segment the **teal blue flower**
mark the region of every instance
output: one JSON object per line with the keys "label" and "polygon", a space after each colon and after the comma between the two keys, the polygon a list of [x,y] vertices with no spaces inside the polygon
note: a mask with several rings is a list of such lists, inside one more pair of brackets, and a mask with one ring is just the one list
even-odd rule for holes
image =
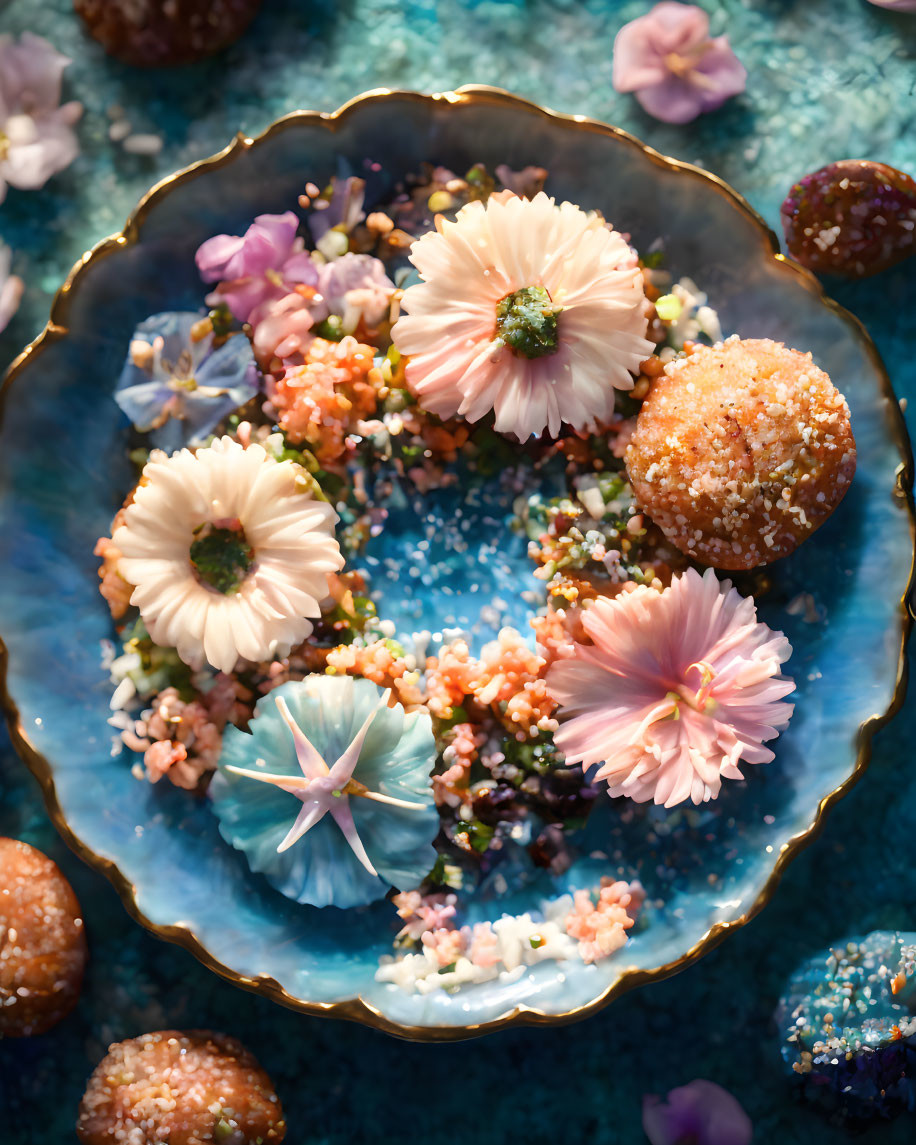
{"label": "teal blue flower", "polygon": [[386,692],[362,678],[311,675],[304,680],[283,685],[258,702],[249,734],[231,726],[225,733],[222,752],[210,792],[223,839],[244,853],[253,871],[261,872],[278,891],[302,903],[347,908],[383,898],[390,888],[412,889],[428,872],[437,858],[432,843],[440,827],[429,778],[436,761],[436,747],[428,714],[406,712],[400,704],[388,708]]}

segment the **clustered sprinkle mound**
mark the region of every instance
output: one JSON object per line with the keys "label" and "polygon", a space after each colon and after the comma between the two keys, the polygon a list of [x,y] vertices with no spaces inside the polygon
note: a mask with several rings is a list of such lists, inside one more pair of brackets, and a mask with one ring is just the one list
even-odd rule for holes
{"label": "clustered sprinkle mound", "polygon": [[[788,640],[759,620],[754,599],[693,564],[747,570],[786,555],[834,510],[853,476],[855,452],[845,403],[810,357],[768,341],[723,340],[716,312],[693,281],[671,276],[659,246],[641,256],[599,213],[548,197],[544,169],[476,166],[463,175],[432,165],[405,181],[387,201],[366,209],[367,183],[355,177],[306,186],[297,212],[258,216],[243,235],[214,235],[196,253],[209,311],[153,314],[136,329],[114,397],[130,421],[137,481],[95,552],[118,637],[104,652],[113,683],[114,750],[131,749],[136,777],[207,793],[222,834],[281,893],[307,906],[352,909],[388,896],[403,925],[379,978],[420,993],[513,974],[541,959],[608,959],[627,941],[645,894],[621,850],[589,835],[601,793],[669,807],[711,801],[744,764],[764,764],[791,715]],[[499,894],[537,878],[554,878],[557,892],[536,911],[467,924],[462,901],[483,885]],[[473,603],[481,621],[459,630],[438,602],[434,633],[385,615],[435,592]],[[476,584],[513,547],[527,586],[492,594]],[[420,521],[426,538],[409,551],[398,529],[405,516]]]}
{"label": "clustered sprinkle mound", "polygon": [[237,1040],[222,1034],[203,1031],[182,1032],[169,1030],[147,1034],[113,1045],[92,1074],[80,1106],[76,1129],[81,1145],[131,1145],[142,1142],[167,1142],[171,1145],[204,1145],[211,1142],[223,1145],[280,1145],[287,1131],[283,1111],[270,1079],[255,1059]]}
{"label": "clustered sprinkle mound", "polygon": [[19,1037],[43,1034],[71,1012],[78,1000],[87,956],[85,933],[79,904],[70,885],[55,863],[28,843],[0,837],[0,1037]]}
{"label": "clustered sprinkle mound", "polygon": [[713,347],[699,347],[687,357],[670,362],[643,404],[625,459],[636,497],[678,550],[710,566],[745,571],[790,554],[800,542],[826,520],[846,493],[855,471],[856,453],[846,401],[810,357],[769,340],[740,340],[735,336]]}

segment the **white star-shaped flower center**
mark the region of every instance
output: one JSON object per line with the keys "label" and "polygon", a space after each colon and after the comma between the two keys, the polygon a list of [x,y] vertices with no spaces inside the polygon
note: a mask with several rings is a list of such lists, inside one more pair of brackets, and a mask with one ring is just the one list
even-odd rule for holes
{"label": "white star-shaped flower center", "polygon": [[358,796],[406,809],[421,809],[425,804],[403,800],[370,790],[352,777],[369,728],[378,712],[387,705],[391,694],[386,691],[343,754],[330,768],[293,718],[283,697],[277,695],[276,704],[281,716],[291,731],[302,776],[273,774],[263,771],[227,766],[226,771],[274,785],[298,797],[303,805],[292,827],[277,849],[280,854],[290,848],[328,813],[333,817],[359,861],[371,875],[378,875],[358,834],[349,803],[349,796]]}

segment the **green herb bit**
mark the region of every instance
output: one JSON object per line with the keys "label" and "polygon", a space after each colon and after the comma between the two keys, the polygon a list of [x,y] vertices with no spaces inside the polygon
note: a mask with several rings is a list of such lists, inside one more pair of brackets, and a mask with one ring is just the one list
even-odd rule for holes
{"label": "green herb bit", "polygon": [[554,353],[558,348],[557,318],[562,309],[553,303],[548,292],[543,286],[526,287],[507,295],[498,302],[496,309],[496,335],[515,356],[533,359]]}
{"label": "green herb bit", "polygon": [[331,315],[313,328],[316,335],[328,341],[340,342],[345,334],[342,326],[342,319],[336,315]]}
{"label": "green herb bit", "polygon": [[190,545],[190,559],[200,580],[223,595],[230,595],[238,591],[254,564],[254,553],[241,528],[219,528],[207,525],[198,530],[198,538]]}

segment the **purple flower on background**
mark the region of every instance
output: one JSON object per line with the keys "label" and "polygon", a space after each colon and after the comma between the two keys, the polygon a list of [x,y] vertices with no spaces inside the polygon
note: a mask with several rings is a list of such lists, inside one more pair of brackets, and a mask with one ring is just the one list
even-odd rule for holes
{"label": "purple flower on background", "polygon": [[342,317],[341,328],[344,333],[352,333],[362,316],[368,328],[376,327],[387,315],[395,285],[386,275],[382,262],[377,258],[363,254],[348,253],[321,266],[318,273],[318,289],[330,313]]}
{"label": "purple flower on background", "polygon": [[24,32],[17,43],[10,35],[0,35],[0,202],[5,197],[8,185],[21,189],[38,189],[54,174],[66,168],[80,151],[73,127],[82,113],[82,105],[76,101],[60,104],[63,71],[71,61],[43,38]]}
{"label": "purple flower on background", "polygon": [[18,308],[24,288],[22,279],[10,273],[12,253],[9,247],[0,242],[0,332],[3,331]]}
{"label": "purple flower on background", "polygon": [[193,441],[203,440],[226,416],[258,394],[260,379],[249,340],[240,334],[230,337],[214,350],[212,332],[200,337],[194,333],[202,318],[195,312],[165,312],[148,317],[134,332],[128,356],[117,384],[115,400],[137,429],[149,433],[152,444],[170,453]]}
{"label": "purple flower on background", "polygon": [[281,215],[258,215],[243,236],[218,235],[204,242],[196,253],[196,263],[204,281],[219,283],[216,293],[219,300],[224,301],[237,319],[247,322],[256,308],[294,292],[299,285],[315,287],[319,273],[309,254],[304,249],[304,240],[296,237],[299,221],[294,212],[288,211]]}
{"label": "purple flower on background", "polygon": [[681,1087],[670,1090],[664,1103],[657,1095],[644,1095],[642,1120],[645,1133],[652,1145],[749,1145],[753,1135],[752,1123],[739,1102],[722,1087],[703,1079],[696,1079]]}
{"label": "purple flower on background", "polygon": [[742,92],[746,83],[746,70],[732,51],[726,36],[711,38],[709,34],[709,18],[703,9],[671,0],[664,0],[646,14],[623,26],[614,40],[613,85],[618,92],[633,92],[643,108],[658,119],[671,123],[687,123],[702,113],[717,109],[729,98]]}

